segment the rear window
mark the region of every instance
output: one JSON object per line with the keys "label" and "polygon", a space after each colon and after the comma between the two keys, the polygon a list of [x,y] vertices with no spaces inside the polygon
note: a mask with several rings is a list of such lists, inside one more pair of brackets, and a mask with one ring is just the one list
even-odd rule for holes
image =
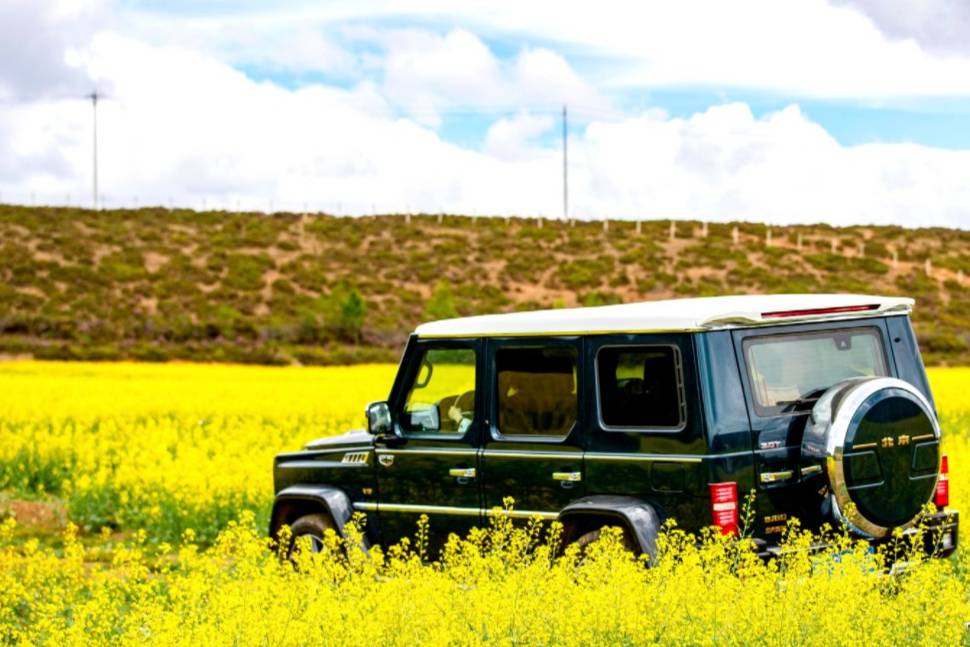
{"label": "rear window", "polygon": [[778,415],[810,409],[818,398],[832,385],[849,378],[884,376],[888,375],[881,334],[875,327],[790,334],[750,337],[744,340],[743,347],[757,414],[764,416]]}

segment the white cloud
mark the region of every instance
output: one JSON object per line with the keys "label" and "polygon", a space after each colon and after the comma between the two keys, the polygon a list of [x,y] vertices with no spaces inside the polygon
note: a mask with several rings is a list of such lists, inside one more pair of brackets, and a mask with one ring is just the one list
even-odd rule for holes
{"label": "white cloud", "polygon": [[854,7],[871,18],[878,28],[891,38],[903,39],[912,38],[926,51],[948,55],[953,54],[970,55],[970,5],[964,0],[922,0],[918,2],[907,0],[836,0],[836,3]]}
{"label": "white cloud", "polygon": [[222,60],[245,66],[257,66],[284,74],[299,74],[303,72],[318,72],[344,78],[351,77],[357,72],[359,64],[355,55],[315,29],[304,27],[282,31],[264,32],[247,24],[233,31],[234,41],[223,50],[225,56]]}
{"label": "white cloud", "polygon": [[79,96],[92,90],[86,74],[66,62],[66,54],[71,48],[86,46],[96,29],[107,20],[102,3],[95,0],[5,0],[0,6],[0,99],[19,101],[43,97]]}
{"label": "white cloud", "polygon": [[342,28],[331,29],[317,22],[303,20],[289,12],[277,12],[234,15],[206,14],[196,17],[173,14],[144,13],[129,9],[122,13],[125,33],[151,44],[162,46],[177,45],[204,53],[236,67],[259,69],[264,72],[299,76],[309,73],[321,73],[333,78],[353,79],[362,73],[362,57],[339,43]]}
{"label": "white cloud", "polygon": [[[486,213],[561,213],[561,160],[558,146],[541,147],[535,139],[556,125],[553,120],[525,113],[494,123],[480,152],[445,142],[436,132],[411,120],[393,117],[372,85],[346,91],[317,85],[293,91],[252,80],[225,64],[191,50],[157,47],[105,32],[97,37],[89,55],[88,74],[112,82],[118,97],[102,104],[102,189],[111,202],[167,203],[170,195],[177,203],[229,207],[242,206],[302,209],[302,205],[355,212],[414,209]],[[744,104],[730,104],[680,119],[655,111],[631,118],[594,122],[570,139],[573,214],[587,217],[622,216],[792,221],[867,222],[969,226],[970,189],[964,179],[970,152],[937,150],[914,145],[884,144],[844,147],[793,106],[757,119]],[[0,190],[5,195],[33,193],[60,201],[65,194],[86,195],[90,174],[89,110],[79,102],[48,102],[1,113],[0,135],[11,139],[0,159]]]}
{"label": "white cloud", "polygon": [[582,185],[573,191],[579,208],[588,213],[620,212],[633,215],[721,220],[738,219],[780,222],[880,223],[913,226],[928,225],[970,226],[970,188],[962,178],[961,168],[970,163],[970,151],[946,151],[908,144],[871,144],[843,147],[822,128],[805,117],[795,105],[757,120],[743,103],[715,107],[684,120],[653,116],[591,125],[578,145],[582,165],[574,174]]}
{"label": "white cloud", "polygon": [[[199,33],[218,34],[219,21],[211,20],[176,45],[159,45],[112,30],[101,31],[87,47],[75,38],[53,42],[53,50],[75,47],[77,68],[66,67],[73,80],[112,88],[112,98],[101,104],[102,191],[112,204],[137,202],[217,207],[310,208],[356,212],[410,209],[557,215],[561,210],[561,161],[559,147],[542,143],[557,119],[532,109],[494,120],[480,150],[449,143],[434,129],[441,112],[463,106],[496,107],[496,116],[532,103],[557,108],[565,99],[589,107],[594,118],[570,136],[571,211],[582,217],[648,217],[890,223],[970,226],[970,189],[964,180],[970,153],[899,144],[841,145],[795,106],[757,118],[744,103],[717,106],[687,118],[672,118],[658,109],[624,117],[552,45],[515,47],[509,56],[499,58],[471,28],[458,27],[439,33],[423,29],[359,28],[356,36],[379,50],[374,60],[312,36],[264,59],[290,69],[349,69],[347,78],[362,79],[348,89],[316,84],[294,90],[251,79],[228,64],[221,54],[235,33],[202,47],[192,44]],[[711,83],[797,89],[808,94],[871,94],[890,89],[894,72],[900,80],[898,93],[949,91],[970,79],[970,73],[945,80],[945,71],[962,72],[967,60],[933,58],[911,41],[890,41],[861,13],[814,0],[781,4],[744,0],[745,5],[668,5],[662,16],[655,7],[581,12],[571,5],[538,16],[543,4],[498,5],[491,11],[465,9],[477,22],[511,30],[513,18],[531,26],[531,34],[552,34],[624,57],[623,80],[658,84]],[[88,195],[90,178],[90,106],[84,102],[44,99],[35,93],[31,102],[0,107],[0,192],[4,198],[62,200]],[[758,10],[774,27],[740,24]],[[277,22],[254,34],[286,33]],[[840,60],[855,39],[859,56]],[[54,57],[53,71],[63,73],[61,58]],[[925,71],[924,87],[912,82]]]}
{"label": "white cloud", "polygon": [[598,68],[604,80],[628,86],[707,86],[757,89],[809,97],[873,97],[970,95],[970,59],[933,57],[910,40],[888,39],[868,18],[847,7],[834,6],[825,0],[781,2],[774,0],[737,0],[731,3],[690,0],[674,3],[629,3],[618,0],[602,0],[595,13],[570,5],[571,10],[553,11],[547,3],[527,3],[529,15],[513,17],[512,10],[490,19],[494,22],[536,25],[540,35],[612,55],[609,63]]}
{"label": "white cloud", "polygon": [[385,30],[371,31],[368,38],[385,49],[382,65],[383,79],[382,90],[390,101],[405,108],[415,119],[434,126],[441,122],[440,111],[470,109],[487,112],[532,107],[552,108],[567,102],[576,102],[597,110],[608,110],[608,101],[578,75],[561,55],[544,48],[523,48],[509,61],[500,60],[480,38],[465,29],[455,28],[442,35],[425,30]]}
{"label": "white cloud", "polygon": [[484,152],[497,158],[507,160],[521,159],[545,153],[536,147],[535,139],[553,128],[554,122],[550,115],[535,115],[525,112],[521,112],[511,118],[502,118],[492,124],[487,131],[483,148]]}
{"label": "white cloud", "polygon": [[[628,87],[685,87],[708,86],[754,89],[805,97],[880,98],[939,96],[970,96],[970,53],[965,45],[965,9],[954,8],[960,0],[935,0],[923,3],[877,3],[866,0],[733,0],[683,0],[679,2],[636,2],[628,0],[600,0],[593,11],[588,3],[553,0],[496,3],[483,0],[468,0],[458,3],[441,0],[412,0],[405,6],[398,2],[377,0],[369,2],[290,3],[291,9],[247,15],[252,22],[288,20],[290,25],[314,25],[322,29],[351,22],[405,22],[409,19],[474,33],[500,35],[511,41],[544,43],[544,47],[568,58],[584,59],[584,77],[601,90],[608,85]],[[942,49],[954,56],[936,56]],[[858,4],[868,15],[854,9]],[[213,22],[230,18],[204,19]]]}
{"label": "white cloud", "polygon": [[375,34],[387,49],[383,61],[383,92],[395,103],[402,106],[417,119],[433,124],[439,123],[438,109],[458,105],[488,105],[497,102],[504,103],[508,97],[499,61],[484,43],[468,31],[455,29],[442,36],[423,30],[404,30]]}
{"label": "white cloud", "polygon": [[515,100],[526,104],[551,105],[556,106],[568,103],[583,106],[584,109],[603,112],[610,109],[609,102],[579,76],[562,56],[548,49],[542,48],[530,48],[521,52],[514,61]]}

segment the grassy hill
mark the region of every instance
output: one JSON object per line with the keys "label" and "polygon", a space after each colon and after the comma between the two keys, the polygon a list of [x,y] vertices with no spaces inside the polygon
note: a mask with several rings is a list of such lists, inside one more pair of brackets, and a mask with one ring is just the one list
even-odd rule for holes
{"label": "grassy hill", "polygon": [[970,363],[970,232],[941,229],[912,230],[895,227],[766,226],[761,224],[677,222],[660,221],[602,223],[448,216],[386,216],[343,218],[316,215],[204,212],[158,209],[100,211],[0,206],[0,354],[46,358],[222,360],[267,363],[335,363],[396,360],[407,333],[422,320],[470,314],[700,295],[766,292],[872,292],[916,297],[915,323],[929,363]]}

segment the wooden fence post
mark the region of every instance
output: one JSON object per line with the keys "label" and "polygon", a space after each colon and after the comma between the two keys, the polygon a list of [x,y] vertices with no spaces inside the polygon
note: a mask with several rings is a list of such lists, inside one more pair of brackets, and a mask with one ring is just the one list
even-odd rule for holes
{"label": "wooden fence post", "polygon": [[933,269],[931,258],[927,257],[925,260],[924,265],[925,274],[929,277],[933,276],[932,275]]}
{"label": "wooden fence post", "polygon": [[637,235],[640,235],[642,232],[642,224],[640,220],[637,220],[635,224],[635,230]]}
{"label": "wooden fence post", "polygon": [[772,228],[768,227],[766,228],[765,245],[767,247],[771,247],[772,245],[772,234],[771,229]]}
{"label": "wooden fence post", "polygon": [[671,220],[670,222],[669,231],[669,238],[671,241],[675,240],[676,236],[676,228],[675,221]]}
{"label": "wooden fence post", "polygon": [[737,246],[739,241],[739,231],[737,226],[732,227],[732,237],[733,245]]}

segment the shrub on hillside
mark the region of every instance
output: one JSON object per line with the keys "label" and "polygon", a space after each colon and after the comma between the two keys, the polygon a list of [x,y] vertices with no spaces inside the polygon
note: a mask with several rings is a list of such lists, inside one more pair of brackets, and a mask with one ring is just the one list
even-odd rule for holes
{"label": "shrub on hillside", "polygon": [[[539,229],[534,218],[482,218],[414,216],[407,225],[403,216],[350,218],[154,209],[111,211],[0,206],[0,333],[30,346],[79,346],[52,352],[74,357],[88,347],[114,345],[123,356],[146,355],[135,344],[156,344],[167,357],[210,359],[229,356],[219,345],[279,342],[275,353],[289,356],[285,346],[310,338],[328,344],[338,340],[380,345],[395,354],[410,328],[428,316],[428,300],[440,280],[449,283],[454,310],[461,315],[550,306],[559,298],[570,304],[600,292],[600,300],[706,295],[727,292],[872,292],[913,296],[917,301],[914,319],[917,331],[958,335],[969,329],[970,233],[943,229],[914,230],[897,227],[834,228],[823,224],[772,229],[775,246],[764,246],[766,227],[755,223],[710,223],[707,238],[697,238],[700,222],[677,222],[677,241],[669,242],[669,221],[644,221],[638,236],[633,222],[613,220],[605,233],[601,221],[565,223],[547,219]],[[343,286],[354,286],[367,313],[357,332],[348,332],[338,306],[329,305]],[[898,249],[903,260],[933,260],[933,276],[904,263],[889,272],[890,249]],[[941,337],[927,353],[930,361],[967,356]],[[736,247],[729,237],[736,225],[744,235]],[[865,258],[841,255],[853,253],[864,240]],[[804,257],[792,250],[801,233]],[[832,237],[839,240],[839,253],[829,253]]]}
{"label": "shrub on hillside", "polygon": [[601,256],[591,259],[580,259],[560,264],[556,271],[555,276],[558,282],[570,289],[576,289],[596,287],[602,284],[605,278],[614,271],[615,261],[612,256]]}
{"label": "shrub on hillside", "polygon": [[264,254],[257,255],[241,254],[231,254],[226,259],[226,273],[222,280],[222,285],[227,288],[248,291],[261,290],[264,285],[264,273],[275,266],[271,258]]}
{"label": "shrub on hillside", "polygon": [[444,281],[439,281],[425,307],[424,316],[425,320],[437,320],[453,318],[458,316],[458,312],[450,285]]}

